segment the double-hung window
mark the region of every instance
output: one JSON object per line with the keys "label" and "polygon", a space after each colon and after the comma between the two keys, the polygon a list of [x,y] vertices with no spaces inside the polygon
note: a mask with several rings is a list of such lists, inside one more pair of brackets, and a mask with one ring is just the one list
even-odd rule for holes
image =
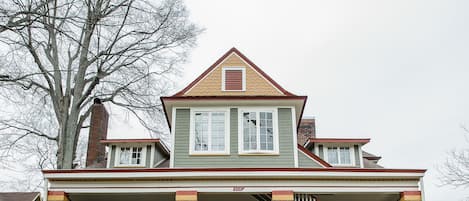
{"label": "double-hung window", "polygon": [[119,146],[121,147],[117,147],[117,156],[118,156],[115,162],[115,166],[141,166],[145,166],[145,157],[146,149],[145,147],[137,146]]}
{"label": "double-hung window", "polygon": [[278,133],[276,124],[277,124],[276,118],[277,114],[274,109],[243,109],[240,111],[239,126],[239,147],[240,153],[263,153],[278,154]]}
{"label": "double-hung window", "polygon": [[191,117],[190,154],[229,154],[229,113],[228,109],[214,109],[196,108],[191,109]]}
{"label": "double-hung window", "polygon": [[327,147],[327,162],[334,165],[353,165],[352,154],[351,148],[349,147]]}

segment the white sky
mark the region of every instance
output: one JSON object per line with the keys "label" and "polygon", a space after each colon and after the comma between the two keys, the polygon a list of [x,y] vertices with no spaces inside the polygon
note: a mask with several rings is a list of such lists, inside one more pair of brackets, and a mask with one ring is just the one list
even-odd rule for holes
{"label": "white sky", "polygon": [[[207,30],[201,36],[197,47],[190,56],[190,61],[183,66],[185,73],[180,82],[179,90],[193,80],[231,47],[236,47],[286,89],[299,95],[309,95],[305,113],[317,117],[318,137],[368,137],[373,139],[364,149],[384,157],[380,163],[389,168],[422,168],[429,169],[425,178],[426,201],[462,200],[469,195],[469,190],[439,187],[435,167],[444,160],[448,151],[469,145],[464,141],[464,133],[459,125],[465,124],[469,126],[469,67],[469,1],[445,0],[390,0],[386,1],[368,0],[313,0],[295,1],[253,0],[220,1],[199,0],[186,2],[193,20]],[[136,132],[141,129],[135,124],[125,129],[111,126],[110,134]]]}

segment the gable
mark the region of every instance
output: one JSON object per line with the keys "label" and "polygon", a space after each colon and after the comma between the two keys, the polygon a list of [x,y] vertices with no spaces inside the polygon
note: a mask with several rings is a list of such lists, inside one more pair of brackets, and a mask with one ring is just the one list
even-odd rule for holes
{"label": "gable", "polygon": [[232,48],[200,76],[184,89],[176,94],[174,96],[289,96],[293,95],[281,87],[247,58],[234,48]]}

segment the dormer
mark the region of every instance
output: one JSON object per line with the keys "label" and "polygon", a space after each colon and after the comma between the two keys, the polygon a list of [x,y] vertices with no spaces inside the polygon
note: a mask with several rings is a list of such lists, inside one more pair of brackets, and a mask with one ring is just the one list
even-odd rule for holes
{"label": "dormer", "polygon": [[104,140],[99,141],[108,147],[107,159],[107,163],[106,168],[155,168],[159,167],[164,166],[169,158],[169,150],[165,144],[159,139],[108,139]]}
{"label": "dormer", "polygon": [[362,146],[368,143],[371,139],[355,139],[333,138],[310,138],[305,145],[306,148],[314,153],[334,167],[351,167],[364,168],[364,163]]}

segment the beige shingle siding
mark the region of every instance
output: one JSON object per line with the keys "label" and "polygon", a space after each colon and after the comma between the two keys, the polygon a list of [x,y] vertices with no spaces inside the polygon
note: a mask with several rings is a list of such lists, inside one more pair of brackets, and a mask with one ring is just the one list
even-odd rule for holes
{"label": "beige shingle siding", "polygon": [[[283,96],[285,95],[276,88],[267,80],[258,73],[246,63],[238,56],[236,54],[232,54],[223,62],[219,65],[211,72],[207,76],[201,80],[196,84],[190,90],[183,95],[185,96]],[[222,91],[222,69],[230,67],[244,67],[246,74],[246,91]]]}

